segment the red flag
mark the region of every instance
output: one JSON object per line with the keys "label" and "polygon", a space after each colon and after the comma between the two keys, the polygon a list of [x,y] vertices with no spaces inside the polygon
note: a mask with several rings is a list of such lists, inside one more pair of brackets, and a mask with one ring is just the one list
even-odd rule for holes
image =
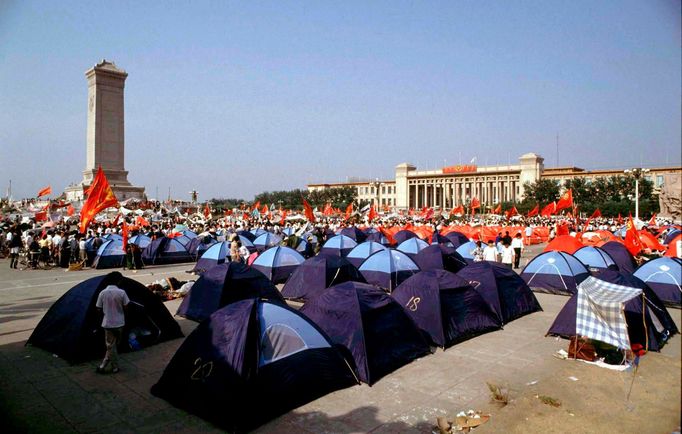
{"label": "red flag", "polygon": [[257,201],[253,208],[257,210],[258,208],[259,210],[260,205],[260,201]]}
{"label": "red flag", "polygon": [[372,205],[368,213],[368,221],[370,221],[370,222],[376,218],[377,218],[378,215],[375,209],[375,207],[376,206]]}
{"label": "red flag", "polygon": [[68,216],[72,216],[75,212],[75,210],[74,208],[70,203],[67,208],[67,214]]}
{"label": "red flag", "polygon": [[546,206],[540,211],[540,215],[544,217],[548,217],[553,214],[557,212],[556,206],[556,202],[552,202]]}
{"label": "red flag", "polygon": [[642,243],[639,237],[637,230],[630,214],[628,221],[626,223],[626,231],[624,243],[629,252],[634,256],[638,254],[643,248]]}
{"label": "red flag", "polygon": [[386,237],[386,238],[391,245],[393,245],[397,244],[390,231],[381,226],[378,227],[378,228],[384,237]]}
{"label": "red flag", "polygon": [[209,218],[211,214],[211,212],[208,203],[205,203],[205,208],[204,206],[203,214],[205,218]]}
{"label": "red flag", "polygon": [[539,204],[538,204],[526,215],[529,217],[535,216],[538,215],[539,211]]}
{"label": "red flag", "polygon": [[433,217],[434,213],[434,212],[433,208],[429,207],[422,214],[422,218],[426,220],[427,220]]}
{"label": "red flag", "polygon": [[458,206],[454,208],[453,208],[450,214],[455,215],[463,215],[464,213],[464,207],[461,205]]}
{"label": "red flag", "polygon": [[316,222],[315,221],[315,217],[312,208],[305,198],[303,198],[303,204],[305,217],[312,223]]}
{"label": "red flag", "polygon": [[120,213],[118,214],[117,214],[114,220],[111,224],[111,227],[116,227],[118,225],[119,219],[121,215]]}
{"label": "red flag", "polygon": [[137,216],[136,221],[135,219],[135,224],[139,226],[150,226],[149,222],[141,216]]}
{"label": "red flag", "polygon": [[597,208],[590,217],[590,219],[601,217],[602,215],[599,209]]}
{"label": "red flag", "polygon": [[126,222],[125,219],[122,223],[122,235],[123,251],[126,252],[126,248],[128,243],[128,227]]}
{"label": "red flag", "polygon": [[655,218],[656,220],[656,214],[654,213],[651,218],[649,222],[648,221],[648,226],[656,226],[657,224]]}
{"label": "red flag", "polygon": [[286,210],[282,210],[281,213],[281,225],[284,225],[286,222],[287,211]]}
{"label": "red flag", "polygon": [[44,211],[39,211],[41,212],[36,212],[34,215],[36,222],[45,221],[47,220],[47,213]]}
{"label": "red flag", "polygon": [[494,209],[492,213],[495,214],[497,214],[501,212],[502,211],[502,207],[501,204],[498,204],[496,208]]}
{"label": "red flag", "polygon": [[326,203],[324,208],[323,211],[323,215],[327,216],[331,216],[333,213],[333,209],[330,203]]}
{"label": "red flag", "polygon": [[349,219],[353,212],[353,203],[351,202],[346,208],[345,214],[345,218],[346,220]]}
{"label": "red flag", "polygon": [[472,215],[475,214],[475,210],[480,208],[480,202],[478,198],[474,197],[473,197],[470,204],[471,212]]}
{"label": "red flag", "polygon": [[88,190],[89,194],[87,199],[81,210],[81,214],[80,229],[81,233],[85,233],[89,225],[94,218],[96,214],[105,209],[119,204],[100,166],[91,186]]}
{"label": "red flag", "polygon": [[40,190],[39,191],[37,195],[38,198],[52,194],[52,191],[51,186],[47,186]]}
{"label": "red flag", "polygon": [[572,189],[570,189],[563,193],[563,194],[559,200],[556,204],[556,211],[554,212],[567,208],[572,207],[573,205]]}
{"label": "red flag", "polygon": [[506,211],[505,215],[507,219],[508,219],[513,216],[518,214],[518,212],[515,206],[513,206],[511,210]]}
{"label": "red flag", "polygon": [[618,214],[617,223],[618,225],[622,225],[624,223],[620,213]]}

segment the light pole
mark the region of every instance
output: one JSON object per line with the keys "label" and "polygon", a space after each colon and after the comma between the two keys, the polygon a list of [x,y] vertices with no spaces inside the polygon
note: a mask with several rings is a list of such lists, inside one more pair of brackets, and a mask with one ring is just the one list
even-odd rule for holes
{"label": "light pole", "polygon": [[639,190],[638,192],[639,185],[639,180],[643,174],[647,173],[651,170],[644,168],[635,168],[629,169],[624,171],[625,174],[631,174],[635,179],[635,220],[639,220]]}
{"label": "light pole", "polygon": [[376,189],[375,202],[377,211],[379,207],[380,197],[380,190],[379,190],[381,183],[380,183],[378,178],[377,177],[375,181],[371,183],[374,188]]}

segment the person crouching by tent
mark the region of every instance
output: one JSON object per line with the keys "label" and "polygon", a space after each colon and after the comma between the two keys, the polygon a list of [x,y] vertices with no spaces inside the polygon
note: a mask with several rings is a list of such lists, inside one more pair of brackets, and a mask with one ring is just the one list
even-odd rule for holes
{"label": "person crouching by tent", "polygon": [[105,333],[105,338],[106,352],[101,364],[97,367],[96,372],[101,374],[105,373],[108,365],[111,364],[113,373],[119,373],[117,345],[121,338],[123,328],[125,324],[125,310],[130,301],[125,291],[117,286],[123,277],[121,273],[115,272],[110,275],[111,283],[99,293],[96,303],[96,306],[103,315],[102,327]]}

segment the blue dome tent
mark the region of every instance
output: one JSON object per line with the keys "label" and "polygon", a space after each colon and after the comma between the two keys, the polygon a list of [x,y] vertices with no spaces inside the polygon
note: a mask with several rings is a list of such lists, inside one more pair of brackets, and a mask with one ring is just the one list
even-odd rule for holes
{"label": "blue dome tent", "polygon": [[271,247],[277,246],[282,242],[282,238],[274,234],[267,232],[263,231],[263,233],[258,236],[253,242],[253,244],[257,250],[257,251],[262,252]]}
{"label": "blue dome tent", "polygon": [[590,275],[589,270],[577,259],[573,255],[560,251],[551,250],[543,253],[537,256],[528,263],[520,275],[527,284],[535,291],[566,295],[570,295],[576,292],[577,285]]}
{"label": "blue dome tent", "polygon": [[378,286],[390,292],[406,279],[419,271],[419,268],[412,259],[405,254],[399,251],[391,249],[386,249],[375,253],[366,259],[359,268],[361,273],[368,283]]}
{"label": "blue dome tent", "polygon": [[573,255],[577,259],[591,271],[596,271],[610,268],[613,269],[619,269],[615,262],[607,252],[598,247],[590,246],[586,246],[577,250]]}
{"label": "blue dome tent", "polygon": [[661,257],[646,262],[639,267],[633,274],[646,283],[656,294],[663,302],[671,306],[681,307],[682,303],[682,260],[677,258],[665,257]]}
{"label": "blue dome tent", "polygon": [[351,238],[347,236],[343,235],[337,235],[330,238],[325,242],[320,251],[320,254],[339,256],[346,256],[351,250],[357,246],[357,242]]}
{"label": "blue dome tent", "polygon": [[277,246],[265,251],[257,257],[251,266],[261,272],[275,284],[285,282],[297,267],[305,261],[302,255],[293,249],[287,247]]}
{"label": "blue dome tent", "polygon": [[377,252],[383,250],[387,249],[384,245],[374,241],[366,241],[359,244],[354,248],[346,255],[346,259],[352,264],[356,267],[359,267],[368,257]]}
{"label": "blue dome tent", "polygon": [[123,249],[123,244],[122,240],[111,239],[104,242],[100,247],[92,263],[92,268],[100,269],[113,268],[119,268],[124,266],[125,262],[125,253]]}
{"label": "blue dome tent", "polygon": [[295,310],[283,305],[257,299],[247,299],[230,304],[212,314],[208,320],[200,324],[184,341],[170,361],[158,382],[151,388],[151,393],[178,407],[211,421],[229,432],[247,432],[276,417],[334,391],[358,384],[348,363],[330,339],[317,325]]}

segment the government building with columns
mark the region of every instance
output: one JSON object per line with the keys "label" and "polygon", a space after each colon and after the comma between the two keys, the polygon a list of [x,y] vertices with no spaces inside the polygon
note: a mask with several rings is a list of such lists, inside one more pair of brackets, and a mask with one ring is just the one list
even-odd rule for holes
{"label": "government building with columns", "polygon": [[[568,179],[579,177],[591,181],[599,177],[623,176],[623,169],[589,171],[575,167],[545,168],[544,158],[534,153],[527,153],[518,158],[518,164],[493,166],[459,165],[445,167],[437,170],[419,171],[413,164],[401,163],[395,167],[395,180],[372,180],[342,183],[308,184],[308,192],[333,188],[352,187],[356,189],[358,200],[372,202],[380,206],[401,209],[431,207],[443,209],[450,209],[459,205],[467,205],[474,196],[480,200],[482,207],[492,207],[501,202],[517,202],[522,200],[525,182],[532,183],[540,179],[553,179],[562,184]],[[667,174],[680,174],[682,167],[666,167],[664,168],[650,168],[645,177],[653,182],[655,187],[661,187]]]}

